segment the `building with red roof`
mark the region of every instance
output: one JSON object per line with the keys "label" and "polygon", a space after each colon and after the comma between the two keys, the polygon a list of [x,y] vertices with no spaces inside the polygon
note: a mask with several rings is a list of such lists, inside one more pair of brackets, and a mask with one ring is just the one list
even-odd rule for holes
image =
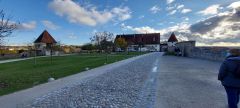
{"label": "building with red roof", "polygon": [[119,38],[124,38],[128,45],[127,48],[128,51],[160,51],[160,33],[149,33],[145,34],[127,34],[117,35],[115,39],[115,41]]}
{"label": "building with red roof", "polygon": [[44,30],[41,34],[34,42],[35,43],[41,43],[52,44],[57,43],[55,39],[49,34],[47,30]]}
{"label": "building with red roof", "polygon": [[51,52],[54,53],[56,52],[52,52],[52,47],[57,43],[55,39],[49,34],[47,30],[44,30],[40,35],[34,42],[35,47],[37,55],[51,55]]}
{"label": "building with red roof", "polygon": [[169,42],[178,42],[178,41],[174,33],[174,31],[169,38],[168,41]]}
{"label": "building with red roof", "polygon": [[167,44],[168,42],[168,47],[171,47],[175,46],[178,41],[174,33],[172,33],[169,38]]}
{"label": "building with red roof", "polygon": [[176,42],[177,44],[178,40],[175,35],[174,32],[170,35],[170,36],[167,43],[168,47],[168,51],[171,52],[173,52],[174,51],[176,47]]}

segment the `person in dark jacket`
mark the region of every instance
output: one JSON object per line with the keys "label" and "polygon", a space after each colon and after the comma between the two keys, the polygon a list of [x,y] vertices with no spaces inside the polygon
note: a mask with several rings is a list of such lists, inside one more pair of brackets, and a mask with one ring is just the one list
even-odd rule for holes
{"label": "person in dark jacket", "polygon": [[220,80],[226,91],[228,100],[228,104],[229,108],[238,108],[239,97],[240,93],[240,78],[238,78],[232,73],[235,71],[237,71],[238,66],[238,62],[240,62],[240,50],[238,49],[231,49],[227,58],[225,59],[220,68],[218,76],[218,80]]}

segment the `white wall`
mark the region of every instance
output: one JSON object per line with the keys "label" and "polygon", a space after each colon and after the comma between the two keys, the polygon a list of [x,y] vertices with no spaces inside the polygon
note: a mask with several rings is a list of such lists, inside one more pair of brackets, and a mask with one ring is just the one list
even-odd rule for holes
{"label": "white wall", "polygon": [[167,43],[169,47],[176,46],[176,43],[178,42],[169,42]]}
{"label": "white wall", "polygon": [[[141,51],[159,51],[160,49],[160,45],[158,44],[146,44],[148,45],[143,45],[145,46],[141,48]],[[133,47],[136,46],[134,47],[138,47],[138,45],[132,45],[128,47],[132,50],[129,51],[134,51]],[[138,50],[140,51],[140,47]]]}

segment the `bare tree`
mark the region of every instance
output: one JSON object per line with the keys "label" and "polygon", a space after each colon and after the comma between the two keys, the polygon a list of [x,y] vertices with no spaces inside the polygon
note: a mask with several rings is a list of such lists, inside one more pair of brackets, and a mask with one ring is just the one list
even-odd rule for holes
{"label": "bare tree", "polygon": [[113,38],[114,34],[113,33],[104,31],[105,32],[96,32],[92,38],[91,36],[90,40],[92,41],[92,43],[96,45],[96,46],[99,51],[104,51],[102,50],[106,51],[112,48],[109,48],[113,46]]}
{"label": "bare tree", "polygon": [[10,17],[6,17],[6,15],[3,10],[0,10],[0,49],[3,43],[3,39],[6,37],[7,37],[12,34],[13,31],[17,28],[17,24],[15,22],[11,22],[10,19]]}
{"label": "bare tree", "polygon": [[12,34],[13,31],[17,28],[17,24],[13,22],[10,21],[10,18],[7,18],[6,15],[2,9],[0,12],[0,19],[1,17],[0,26],[0,37],[3,38],[1,37],[6,37]]}
{"label": "bare tree", "polygon": [[100,52],[104,51],[106,54],[105,64],[106,63],[108,63],[108,52],[109,54],[112,50],[114,45],[113,40],[114,33],[113,35],[113,33],[104,31],[105,32],[96,32],[93,37],[90,38],[90,39],[92,42],[97,48],[99,52]]}

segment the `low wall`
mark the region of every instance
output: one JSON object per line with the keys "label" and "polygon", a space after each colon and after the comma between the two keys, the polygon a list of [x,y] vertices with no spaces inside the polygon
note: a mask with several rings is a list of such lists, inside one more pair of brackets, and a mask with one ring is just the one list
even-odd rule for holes
{"label": "low wall", "polygon": [[227,51],[231,48],[223,47],[195,47],[191,49],[190,50],[190,51],[188,55],[188,57],[200,58],[205,59],[217,61],[223,61],[226,57]]}
{"label": "low wall", "polygon": [[[226,57],[227,51],[231,49],[232,48],[234,47],[197,47],[195,45],[195,41],[186,41],[184,42],[180,42],[175,45],[179,48],[180,48],[181,52],[182,52],[182,56],[189,57],[205,59],[216,61],[223,61]],[[240,48],[240,47],[235,47],[236,48]]]}

